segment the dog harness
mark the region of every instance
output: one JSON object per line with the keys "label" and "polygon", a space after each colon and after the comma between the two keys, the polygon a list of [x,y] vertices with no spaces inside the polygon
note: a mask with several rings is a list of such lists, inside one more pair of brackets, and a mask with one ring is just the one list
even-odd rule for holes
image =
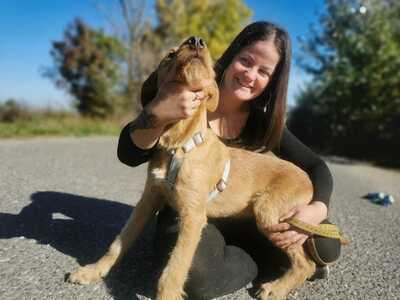
{"label": "dog harness", "polygon": [[[176,180],[177,175],[182,164],[182,159],[179,159],[176,154],[176,149],[171,149],[170,154],[172,155],[171,159],[165,180],[171,190],[175,186]],[[215,186],[213,190],[209,193],[208,197],[208,201],[212,200],[221,192],[226,188],[228,180],[230,169],[230,159],[225,164],[224,170],[221,178]],[[182,147],[183,152],[186,153],[192,150],[198,146],[204,143],[205,139],[201,131],[196,133],[190,139],[186,141]]]}

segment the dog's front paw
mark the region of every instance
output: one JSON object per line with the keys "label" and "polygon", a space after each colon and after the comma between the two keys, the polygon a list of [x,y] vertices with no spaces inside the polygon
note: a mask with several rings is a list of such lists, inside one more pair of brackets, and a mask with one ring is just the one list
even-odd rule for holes
{"label": "dog's front paw", "polygon": [[262,284],[260,288],[257,292],[256,295],[257,299],[264,300],[281,300],[286,299],[286,295],[283,294],[278,291],[274,286],[273,282],[269,282],[269,283]]}
{"label": "dog's front paw", "polygon": [[158,290],[156,300],[184,300],[185,298],[185,294],[182,290],[182,292],[179,292],[179,289],[175,288],[172,286],[168,287],[162,288],[159,287]]}
{"label": "dog's front paw", "polygon": [[69,275],[68,280],[70,283],[74,283],[84,285],[94,283],[100,280],[105,274],[103,274],[96,264],[90,264],[83,267],[81,267],[74,271]]}
{"label": "dog's front paw", "polygon": [[183,300],[185,299],[182,295],[175,293],[162,293],[157,295],[156,300]]}

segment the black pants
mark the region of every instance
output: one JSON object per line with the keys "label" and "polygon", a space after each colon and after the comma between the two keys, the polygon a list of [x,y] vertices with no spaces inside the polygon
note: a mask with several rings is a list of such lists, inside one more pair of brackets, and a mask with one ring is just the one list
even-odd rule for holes
{"label": "black pants", "polygon": [[[201,239],[195,254],[185,287],[185,291],[190,299],[210,299],[231,293],[245,286],[250,282],[257,279],[271,280],[281,276],[290,265],[287,256],[266,239],[258,230],[254,220],[242,220],[219,219],[209,221],[207,225],[203,230]],[[169,255],[174,247],[178,236],[179,225],[177,213],[167,206],[157,215],[157,221],[155,245],[160,257],[163,261],[163,266],[167,263]],[[340,247],[337,242],[334,247],[325,239],[320,239],[318,243],[322,251],[321,255],[327,260],[333,261],[337,259],[340,253]]]}

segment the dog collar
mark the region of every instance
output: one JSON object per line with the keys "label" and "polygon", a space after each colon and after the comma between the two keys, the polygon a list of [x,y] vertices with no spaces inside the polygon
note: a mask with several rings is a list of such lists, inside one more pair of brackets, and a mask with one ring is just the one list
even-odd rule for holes
{"label": "dog collar", "polygon": [[[170,154],[172,155],[167,174],[165,179],[167,183],[171,190],[175,186],[176,180],[177,175],[182,164],[182,159],[179,159],[176,154],[176,149],[171,149]],[[216,196],[226,188],[228,180],[230,169],[230,159],[225,164],[224,170],[221,178],[218,182],[213,190],[209,193],[208,200],[209,201],[213,200]],[[186,153],[192,150],[198,146],[204,143],[205,139],[202,132],[196,132],[190,139],[186,141],[182,147],[183,152]]]}
{"label": "dog collar", "polygon": [[203,133],[201,132],[197,132],[196,134],[187,141],[185,143],[182,147],[183,151],[186,153],[190,151],[201,144],[204,143],[205,139]]}

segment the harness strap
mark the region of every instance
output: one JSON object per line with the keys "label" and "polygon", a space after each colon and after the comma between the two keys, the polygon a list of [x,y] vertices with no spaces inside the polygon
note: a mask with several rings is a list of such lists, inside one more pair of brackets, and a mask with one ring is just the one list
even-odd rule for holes
{"label": "harness strap", "polygon": [[216,196],[226,188],[229,174],[230,170],[230,160],[228,160],[225,164],[224,171],[222,177],[218,182],[213,190],[209,193],[208,200],[209,201],[213,200]]}
{"label": "harness strap", "polygon": [[180,168],[182,164],[182,159],[177,158],[175,151],[173,150],[171,153],[172,155],[167,174],[165,180],[171,190],[174,186],[176,182],[176,178]]}
{"label": "harness strap", "polygon": [[[171,190],[174,187],[178,173],[183,161],[177,157],[175,148],[170,153],[172,155],[167,174],[165,180]],[[222,177],[218,182],[213,190],[209,194],[208,201],[211,201],[213,199],[221,192],[226,188],[228,180],[230,169],[230,159],[225,164],[225,165]],[[205,139],[202,132],[198,132],[191,137],[191,138],[186,141],[182,147],[182,150],[186,153],[192,150],[196,147],[204,143]]]}
{"label": "harness strap", "polygon": [[[174,186],[176,182],[176,178],[180,168],[182,164],[182,159],[177,158],[176,151],[174,148],[170,153],[172,155],[167,174],[165,179],[170,189],[172,189]],[[183,151],[186,153],[190,151],[200,144],[204,143],[205,140],[203,135],[202,132],[197,132],[196,134],[186,141],[182,147]]]}

